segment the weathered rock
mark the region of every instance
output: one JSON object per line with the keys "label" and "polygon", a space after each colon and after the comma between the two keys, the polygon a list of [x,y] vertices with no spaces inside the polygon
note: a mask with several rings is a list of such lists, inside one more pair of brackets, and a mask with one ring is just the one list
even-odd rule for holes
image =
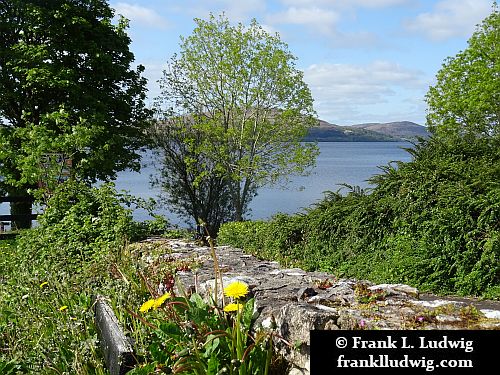
{"label": "weathered rock", "polygon": [[438,322],[443,323],[453,323],[460,322],[461,320],[461,318],[456,316],[440,314],[435,317]]}
{"label": "weathered rock", "polygon": [[297,294],[297,300],[300,301],[316,295],[318,294],[314,289],[314,288],[309,287],[305,287],[301,289],[300,289],[298,293]]}
{"label": "weathered rock", "polygon": [[[224,246],[216,249],[222,275],[223,285],[235,280],[243,281],[248,284],[255,299],[256,322],[253,329],[275,330],[277,337],[275,346],[291,365],[290,374],[299,375],[309,374],[310,329],[500,329],[500,302],[490,301],[487,309],[465,310],[471,305],[480,306],[477,301],[471,299],[467,300],[441,299],[426,294],[426,300],[420,300],[419,292],[416,288],[402,284],[381,284],[377,285],[364,281],[343,279],[339,281],[333,276],[323,272],[307,272],[298,268],[281,268],[277,262],[263,261],[244,253],[242,250]],[[214,263],[210,255],[210,249],[179,240],[162,240],[170,246],[175,255],[175,259],[191,259],[202,265],[194,272],[184,272],[178,276],[185,290],[195,290],[204,295],[212,294],[215,286]],[[218,288],[220,301],[222,295],[222,288]]]}
{"label": "weathered rock", "polygon": [[418,289],[404,284],[377,284],[379,285],[374,285],[369,287],[368,289],[371,290],[383,290],[390,295],[399,295],[403,294],[414,297],[418,297],[419,295]]}
{"label": "weathered rock", "polygon": [[495,319],[500,320],[500,310],[484,309],[480,309],[481,313],[483,313],[486,318],[491,319]]}
{"label": "weathered rock", "polygon": [[465,304],[463,302],[459,302],[446,300],[435,299],[437,300],[430,301],[426,301],[412,300],[410,301],[412,304],[424,307],[431,308],[436,308],[448,305],[453,305],[459,307],[459,306],[463,306]]}

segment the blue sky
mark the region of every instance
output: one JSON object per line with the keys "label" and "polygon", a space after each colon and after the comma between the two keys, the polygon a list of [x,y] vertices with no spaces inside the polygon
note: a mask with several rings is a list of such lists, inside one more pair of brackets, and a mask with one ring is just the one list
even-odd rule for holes
{"label": "blue sky", "polygon": [[240,22],[247,24],[253,17],[269,32],[277,32],[297,58],[297,67],[304,71],[304,79],[311,89],[319,118],[335,124],[344,125],[367,122],[383,122],[407,120],[425,124],[425,107],[424,96],[445,58],[463,50],[476,25],[491,12],[493,0],[232,0],[119,0],[110,2],[117,14],[121,14],[130,20],[129,34],[132,40],[131,48],[135,55],[136,63],[145,65],[149,92],[148,103],[159,94],[158,81],[169,58],[179,50],[179,37],[190,35],[194,27],[193,18],[207,18],[210,13],[217,14],[224,12],[233,23]]}

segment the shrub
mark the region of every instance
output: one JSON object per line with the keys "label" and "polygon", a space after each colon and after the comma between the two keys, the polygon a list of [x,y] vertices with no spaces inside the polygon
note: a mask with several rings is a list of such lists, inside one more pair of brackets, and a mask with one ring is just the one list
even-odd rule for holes
{"label": "shrub", "polygon": [[19,245],[25,248],[30,254],[37,254],[41,260],[58,262],[61,258],[75,262],[87,261],[95,255],[105,253],[122,247],[127,238],[133,237],[135,226],[133,222],[131,211],[122,206],[123,201],[116,192],[112,184],[104,184],[97,188],[90,187],[80,182],[69,181],[60,185],[48,202],[44,212],[38,219],[39,225],[35,228],[22,234],[19,240]]}

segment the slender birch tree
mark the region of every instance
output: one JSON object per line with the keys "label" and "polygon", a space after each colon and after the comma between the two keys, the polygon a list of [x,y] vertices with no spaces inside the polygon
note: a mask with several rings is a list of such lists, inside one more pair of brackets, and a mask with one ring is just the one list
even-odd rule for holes
{"label": "slender birch tree", "polygon": [[[313,100],[309,89],[303,80],[303,73],[295,65],[296,59],[279,36],[269,34],[254,20],[247,26],[240,23],[234,27],[224,15],[217,17],[211,15],[208,20],[195,19],[196,27],[191,35],[181,39],[180,53],[172,58],[160,81],[162,93],[158,103],[167,115],[160,116],[161,126],[172,126],[172,119],[190,118],[183,130],[188,133],[196,132],[198,141],[189,145],[189,150],[200,157],[211,168],[203,169],[193,180],[196,184],[210,175],[224,180],[224,189],[219,193],[228,195],[232,211],[231,217],[226,219],[243,220],[249,204],[259,188],[266,185],[286,182],[291,175],[306,174],[314,164],[318,152],[316,144],[306,144],[301,142],[309,129],[316,124]],[[164,152],[171,152],[177,140],[184,136],[177,132],[171,143],[163,142]],[[177,177],[164,173],[163,178],[172,180]],[[192,158],[183,155],[187,167]]]}

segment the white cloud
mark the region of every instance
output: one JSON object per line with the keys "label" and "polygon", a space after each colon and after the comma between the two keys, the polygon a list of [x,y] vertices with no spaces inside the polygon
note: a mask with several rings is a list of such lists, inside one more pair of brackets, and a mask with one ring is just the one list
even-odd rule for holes
{"label": "white cloud", "polygon": [[315,101],[315,106],[320,118],[345,123],[361,117],[368,113],[374,107],[383,105],[393,100],[397,96],[401,96],[400,101],[414,102],[414,97],[422,97],[426,83],[423,78],[422,72],[405,68],[397,64],[386,61],[375,61],[366,65],[342,64],[317,64],[309,66],[304,73],[304,80],[309,86]]}
{"label": "white cloud", "polygon": [[263,29],[263,30],[267,32],[268,34],[273,35],[277,34],[282,35],[282,34],[278,29],[271,25],[267,24],[260,24],[260,25]]}
{"label": "white cloud", "polygon": [[338,3],[350,4],[351,5],[369,8],[379,8],[396,6],[410,3],[410,0],[350,0],[352,1],[346,0],[335,1]]}
{"label": "white cloud", "polygon": [[405,23],[407,30],[417,33],[422,33],[428,38],[435,41],[440,41],[455,37],[470,36],[474,30],[476,24],[477,24],[490,13],[492,1],[488,0],[442,0],[437,3],[432,12],[421,13],[416,18]]}
{"label": "white cloud", "polygon": [[247,20],[250,16],[256,13],[264,12],[266,8],[266,2],[263,0],[246,1],[224,0],[219,0],[229,18],[229,19],[242,22]]}
{"label": "white cloud", "polygon": [[[337,48],[376,48],[381,47],[381,42],[379,36],[374,31],[356,30],[344,31],[341,29],[342,23],[346,23],[344,9],[339,9],[344,5],[354,6],[366,3],[373,7],[391,3],[392,4],[403,2],[407,0],[377,0],[373,2],[367,0],[345,1],[309,0],[284,0],[285,4],[290,2],[291,6],[280,12],[268,15],[265,22],[274,27],[281,25],[298,25],[303,27],[311,34],[307,37],[323,38],[324,43],[330,47]],[[301,34],[294,33],[296,36]]]}
{"label": "white cloud", "polygon": [[316,7],[304,8],[290,7],[285,11],[268,16],[268,22],[272,24],[285,24],[302,25],[322,34],[327,35],[332,35],[336,32],[335,28],[336,24],[339,19],[339,14],[333,11],[321,9]]}
{"label": "white cloud", "polygon": [[130,20],[133,23],[141,24],[142,25],[160,29],[165,29],[169,27],[167,20],[158,14],[154,10],[136,4],[132,4],[122,2],[111,5],[115,10],[117,15],[119,14]]}

